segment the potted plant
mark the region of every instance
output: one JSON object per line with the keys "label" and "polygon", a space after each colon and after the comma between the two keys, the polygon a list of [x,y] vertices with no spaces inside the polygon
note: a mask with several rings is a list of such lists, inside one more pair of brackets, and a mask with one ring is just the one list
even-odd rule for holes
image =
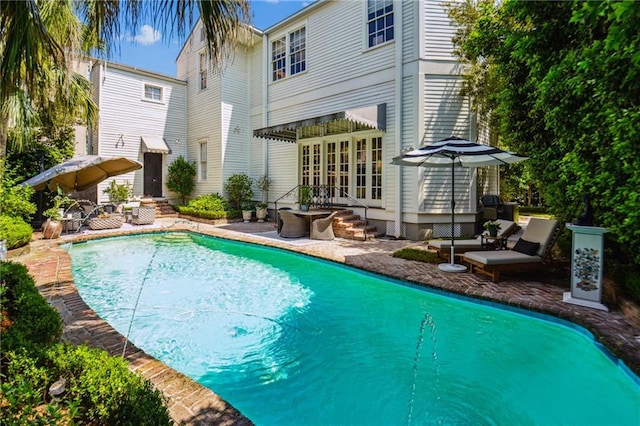
{"label": "potted plant", "polygon": [[255,204],[253,201],[246,201],[242,203],[242,211],[243,221],[246,223],[250,222],[254,208]]}
{"label": "potted plant", "polygon": [[70,198],[64,194],[60,188],[58,188],[58,193],[53,199],[53,206],[46,210],[41,214],[48,219],[43,223],[42,228],[43,238],[48,239],[54,239],[60,237],[63,229],[63,225],[60,219],[62,219],[64,212],[64,207],[72,202]]}
{"label": "potted plant", "polygon": [[262,202],[256,204],[256,215],[258,222],[262,222],[266,219],[267,213],[268,190],[270,189],[271,181],[265,174],[256,180],[255,184],[257,188],[261,191],[262,195]]}
{"label": "potted plant", "polygon": [[490,236],[495,237],[497,236],[498,231],[501,227],[500,223],[496,221],[486,221],[483,226],[488,232]]}
{"label": "potted plant", "polygon": [[307,211],[312,201],[312,196],[311,187],[305,185],[301,185],[298,191],[298,197],[297,201],[302,211]]}
{"label": "potted plant", "polygon": [[132,188],[128,181],[123,184],[119,184],[114,180],[112,180],[107,188],[103,189],[103,193],[109,197],[109,202],[116,206],[126,203],[132,195]]}

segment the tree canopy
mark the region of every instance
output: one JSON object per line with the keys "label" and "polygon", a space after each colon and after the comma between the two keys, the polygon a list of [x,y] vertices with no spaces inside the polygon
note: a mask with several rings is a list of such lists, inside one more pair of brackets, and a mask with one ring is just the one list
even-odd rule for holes
{"label": "tree canopy", "polygon": [[459,57],[469,65],[465,89],[472,98],[475,106],[499,134],[502,142],[511,149],[531,157],[526,166],[537,182],[552,212],[562,221],[573,222],[583,209],[583,195],[589,195],[597,225],[608,228],[617,257],[638,267],[640,262],[640,129],[637,124],[640,118],[640,3],[611,1],[536,2],[517,0],[498,2],[482,0],[452,6],[451,16],[461,27],[454,41]]}

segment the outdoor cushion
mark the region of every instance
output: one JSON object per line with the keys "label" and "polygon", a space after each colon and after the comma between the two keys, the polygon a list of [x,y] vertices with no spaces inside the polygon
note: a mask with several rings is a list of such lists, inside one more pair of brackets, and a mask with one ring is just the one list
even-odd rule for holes
{"label": "outdoor cushion", "polygon": [[545,255],[547,247],[554,237],[554,231],[558,225],[558,221],[553,219],[531,218],[526,228],[521,237],[523,239],[527,241],[540,243],[540,246],[536,253],[539,257]]}
{"label": "outdoor cushion", "polygon": [[471,259],[486,265],[522,264],[527,263],[537,263],[542,262],[542,258],[538,256],[533,256],[511,250],[497,250],[493,251],[474,251],[465,253],[465,259]]}
{"label": "outdoor cushion", "polygon": [[535,255],[538,251],[540,246],[540,242],[531,242],[520,238],[516,243],[512,249],[512,250],[529,255]]}

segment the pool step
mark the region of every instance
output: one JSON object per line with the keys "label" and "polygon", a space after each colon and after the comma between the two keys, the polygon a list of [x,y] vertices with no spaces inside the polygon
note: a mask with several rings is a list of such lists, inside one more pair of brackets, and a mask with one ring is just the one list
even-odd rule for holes
{"label": "pool step", "polygon": [[188,242],[192,241],[191,237],[188,233],[178,232],[173,232],[171,233],[163,234],[155,239],[156,242],[166,244],[172,244]]}

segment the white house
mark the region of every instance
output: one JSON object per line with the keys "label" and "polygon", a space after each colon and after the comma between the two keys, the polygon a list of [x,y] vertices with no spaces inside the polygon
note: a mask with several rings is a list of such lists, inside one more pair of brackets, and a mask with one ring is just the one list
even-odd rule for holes
{"label": "white house", "polygon": [[168,193],[164,181],[169,164],[180,155],[186,156],[187,151],[186,94],[186,83],[171,77],[101,60],[96,60],[92,63],[90,76],[94,89],[94,96],[99,109],[98,125],[89,133],[87,153],[105,156],[121,156],[141,161],[144,166],[141,170],[111,178],[97,186],[97,201],[108,201],[102,191],[114,180],[121,184],[130,183],[134,194],[156,197],[162,197]]}
{"label": "white house", "polygon": [[[451,174],[446,170],[391,166],[392,158],[408,148],[434,142],[452,135],[476,140],[487,131],[479,129],[467,99],[460,96],[462,66],[454,59],[451,39],[454,31],[442,2],[435,0],[411,1],[372,0],[354,1],[318,1],[264,31],[251,29],[228,63],[214,69],[208,59],[201,24],[196,25],[177,58],[177,80],[110,64],[93,71],[94,82],[101,84],[99,152],[107,154],[124,154],[145,160],[145,170],[157,161],[144,153],[147,139],[154,147],[162,137],[167,147],[161,149],[163,171],[176,155],[182,155],[199,166],[195,194],[223,193],[224,181],[235,172],[256,177],[267,174],[273,183],[268,195],[271,209],[295,202],[291,197],[280,198],[299,184],[329,186],[338,203],[347,204],[361,216],[366,209],[367,220],[389,236],[419,238],[427,228],[442,236],[450,233]],[[478,218],[478,187],[496,190],[497,173],[484,173],[480,183],[475,169],[461,169],[456,173],[456,234],[471,233]],[[161,88],[162,99],[147,99],[147,87],[152,91]],[[136,192],[147,195],[149,186],[136,180]],[[176,198],[164,189],[149,195]],[[123,144],[117,143],[122,134]]]}

